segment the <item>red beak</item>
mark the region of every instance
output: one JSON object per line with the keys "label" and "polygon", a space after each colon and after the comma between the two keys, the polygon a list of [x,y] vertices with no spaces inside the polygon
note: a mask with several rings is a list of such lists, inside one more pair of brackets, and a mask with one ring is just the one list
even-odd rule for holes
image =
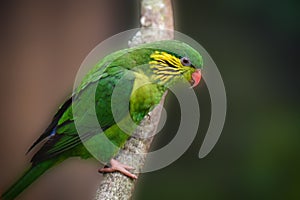
{"label": "red beak", "polygon": [[201,71],[202,70],[198,69],[192,74],[192,78],[194,82],[192,86],[192,88],[198,85],[201,79]]}

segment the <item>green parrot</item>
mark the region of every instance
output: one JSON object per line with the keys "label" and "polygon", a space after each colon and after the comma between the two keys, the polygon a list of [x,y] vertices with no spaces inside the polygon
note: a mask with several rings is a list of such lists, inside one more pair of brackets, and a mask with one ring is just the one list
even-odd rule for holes
{"label": "green parrot", "polygon": [[[134,130],[142,120],[160,101],[164,93],[171,87],[178,83],[189,82],[192,87],[197,86],[201,78],[201,71],[203,63],[201,55],[194,49],[190,46],[180,41],[172,40],[165,40],[144,44],[115,52],[105,57],[96,64],[84,77],[82,81],[74,91],[70,98],[60,107],[49,125],[38,139],[33,144],[28,151],[32,150],[39,142],[46,141],[43,145],[34,155],[31,160],[31,166],[25,172],[21,178],[9,188],[6,192],[2,194],[2,199],[9,200],[16,198],[20,193],[45,172],[49,169],[70,157],[80,157],[84,159],[96,157],[105,163],[110,163],[105,167],[98,170],[102,173],[118,171],[135,180],[138,177],[130,172],[131,166],[125,165],[117,161],[113,158],[127,141]],[[92,155],[83,143],[84,141],[97,155]],[[118,90],[117,98],[113,98],[114,90]],[[99,125],[92,123],[95,115]]]}

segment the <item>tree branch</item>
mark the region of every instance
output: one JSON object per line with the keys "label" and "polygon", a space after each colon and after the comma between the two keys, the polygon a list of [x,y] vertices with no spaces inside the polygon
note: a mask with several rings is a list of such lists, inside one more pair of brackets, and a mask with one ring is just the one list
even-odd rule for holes
{"label": "tree branch", "polygon": [[[163,31],[164,29],[173,30],[173,14],[171,0],[141,0],[141,29],[129,42],[130,47],[145,43],[161,40],[169,39],[173,39],[173,31]],[[119,153],[115,158],[120,162],[134,167],[135,171],[140,172],[145,162],[146,154],[149,150],[153,137],[152,135],[155,135],[160,118],[165,95],[164,95],[159,105],[155,107],[151,113],[143,119],[139,127],[134,132],[132,136],[125,145],[123,149]],[[95,200],[107,200],[120,199],[125,200],[130,199],[134,191],[135,181],[118,172],[113,173],[104,174],[104,177],[97,190]]]}

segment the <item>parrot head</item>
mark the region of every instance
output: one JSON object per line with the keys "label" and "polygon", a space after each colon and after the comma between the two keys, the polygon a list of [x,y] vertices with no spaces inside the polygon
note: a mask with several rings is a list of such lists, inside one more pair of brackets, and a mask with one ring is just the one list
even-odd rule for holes
{"label": "parrot head", "polygon": [[[157,82],[164,85],[170,86],[182,81],[188,81],[193,88],[198,85],[201,79],[201,71],[203,64],[202,56],[195,49],[188,45],[182,42],[174,40],[166,40],[149,44],[149,48],[153,49],[150,55],[150,59],[149,64],[153,72],[152,79]],[[147,43],[145,46],[147,47]]]}

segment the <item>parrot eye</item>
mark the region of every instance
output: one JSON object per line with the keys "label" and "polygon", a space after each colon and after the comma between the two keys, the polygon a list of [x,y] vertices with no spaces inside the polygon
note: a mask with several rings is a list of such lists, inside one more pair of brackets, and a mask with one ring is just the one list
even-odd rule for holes
{"label": "parrot eye", "polygon": [[184,57],[183,56],[180,60],[182,65],[186,66],[190,66],[191,65],[191,61],[188,59],[190,58]]}

